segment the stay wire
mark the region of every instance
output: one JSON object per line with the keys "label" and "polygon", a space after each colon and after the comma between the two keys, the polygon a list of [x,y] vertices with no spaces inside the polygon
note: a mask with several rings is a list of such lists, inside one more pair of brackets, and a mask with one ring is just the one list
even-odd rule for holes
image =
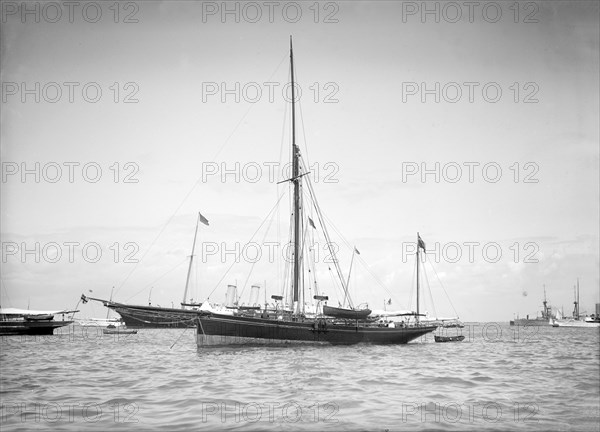
{"label": "stay wire", "polygon": [[[268,213],[246,244],[250,243],[262,227],[271,214],[277,207],[281,199],[285,195],[282,193],[279,198],[275,204]],[[238,253],[233,262],[206,298],[209,298],[219,286],[224,279],[236,263],[239,256]]]}
{"label": "stay wire", "polygon": [[[201,182],[203,176],[201,174],[187,193],[163,226],[139,261],[133,266],[131,270],[115,291],[114,295],[116,295],[129,279],[133,273],[144,259],[170,223],[192,193]],[[250,104],[249,108],[236,125],[233,130],[212,158],[214,160],[221,152],[229,142],[252,109],[255,104]],[[270,81],[277,72],[283,62],[287,58],[286,54],[281,60],[276,68],[267,81]]]}

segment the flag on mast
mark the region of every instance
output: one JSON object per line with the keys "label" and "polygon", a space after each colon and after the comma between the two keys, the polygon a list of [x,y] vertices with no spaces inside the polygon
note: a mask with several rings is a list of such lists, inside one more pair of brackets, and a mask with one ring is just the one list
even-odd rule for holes
{"label": "flag on mast", "polygon": [[358,255],[360,255],[360,253],[356,247],[354,248],[354,252]]}
{"label": "flag on mast", "polygon": [[422,248],[425,253],[426,251],[426,247],[424,242],[421,238],[419,234],[418,235],[418,247]]}
{"label": "flag on mast", "polygon": [[199,218],[200,222],[208,226],[209,224],[208,220],[200,213],[199,214]]}

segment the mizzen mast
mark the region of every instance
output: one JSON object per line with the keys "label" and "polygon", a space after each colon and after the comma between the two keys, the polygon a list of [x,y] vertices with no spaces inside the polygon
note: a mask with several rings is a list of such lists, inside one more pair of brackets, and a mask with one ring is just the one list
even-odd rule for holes
{"label": "mizzen mast", "polygon": [[188,287],[189,285],[191,272],[196,242],[198,231],[199,224],[201,219],[201,215],[202,214],[198,213],[198,217],[195,232],[193,243],[192,251],[191,253],[188,271],[187,275],[185,288],[183,297],[182,306],[181,306],[184,310],[187,300]]}
{"label": "mizzen mast", "polygon": [[417,249],[416,258],[416,314],[415,319],[417,323],[419,320],[420,307],[419,300],[419,291],[420,285],[419,276],[419,268],[420,262],[419,264],[420,258],[419,251],[421,246],[420,243],[420,237],[418,233]]}

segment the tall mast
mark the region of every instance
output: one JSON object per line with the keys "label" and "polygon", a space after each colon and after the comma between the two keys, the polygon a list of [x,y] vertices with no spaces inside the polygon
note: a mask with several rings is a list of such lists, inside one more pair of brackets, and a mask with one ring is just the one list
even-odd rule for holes
{"label": "tall mast", "polygon": [[576,305],[577,310],[577,314],[576,319],[579,319],[580,311],[579,294],[579,278],[577,278],[577,307]]}
{"label": "tall mast", "polygon": [[185,304],[187,299],[187,295],[190,278],[195,248],[196,241],[200,219],[200,213],[198,213],[198,218],[195,233],[192,250],[189,265],[184,294],[181,308],[185,308],[186,307],[182,304]]}
{"label": "tall mast", "polygon": [[299,166],[298,154],[299,150],[296,145],[295,140],[295,99],[293,53],[292,46],[292,37],[290,36],[291,91],[292,99],[291,111],[292,141],[292,164],[293,168],[292,179],[294,186],[293,208],[294,220],[294,252],[293,275],[293,301],[295,305],[299,299],[299,286],[300,276],[299,272],[300,262],[299,264],[300,256],[300,189]]}
{"label": "tall mast", "polygon": [[417,256],[416,254],[417,262],[417,267],[416,274],[417,278],[416,291],[416,313],[417,311],[416,320],[418,323],[419,319],[419,312],[420,314],[419,305],[419,267],[420,255],[419,253],[420,249],[419,234],[418,232],[417,249]]}
{"label": "tall mast", "polygon": [[544,291],[544,296],[543,307],[544,305],[543,314],[543,318],[546,318],[548,314],[547,313],[547,304],[546,293],[545,284],[543,285]]}

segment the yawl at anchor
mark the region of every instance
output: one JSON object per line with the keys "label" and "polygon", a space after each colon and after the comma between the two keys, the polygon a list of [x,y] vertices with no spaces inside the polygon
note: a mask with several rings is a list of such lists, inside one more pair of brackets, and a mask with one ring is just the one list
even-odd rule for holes
{"label": "yawl at anchor", "polygon": [[[325,344],[350,344],[363,343],[386,344],[403,344],[434,331],[436,326],[419,323],[417,312],[415,321],[409,325],[390,324],[382,327],[372,320],[365,319],[349,302],[351,309],[333,311],[340,313],[337,318],[321,315],[311,316],[305,313],[304,291],[301,285],[302,281],[303,237],[302,228],[306,226],[302,190],[304,178],[307,174],[295,136],[295,104],[293,51],[290,37],[291,103],[291,130],[292,176],[289,180],[293,187],[293,214],[292,233],[293,259],[291,273],[291,299],[292,309],[287,313],[271,315],[241,311],[233,315],[226,315],[215,312],[201,312],[198,317],[197,328],[197,346],[214,345],[249,344],[302,343]],[[326,239],[329,238],[323,217],[316,201],[309,177],[306,177],[306,183]],[[337,260],[333,260],[346,297],[349,297],[348,287],[342,277]],[[327,296],[314,296],[317,301],[325,301]],[[307,221],[313,226],[312,220]],[[350,316],[344,317],[344,312]]]}

